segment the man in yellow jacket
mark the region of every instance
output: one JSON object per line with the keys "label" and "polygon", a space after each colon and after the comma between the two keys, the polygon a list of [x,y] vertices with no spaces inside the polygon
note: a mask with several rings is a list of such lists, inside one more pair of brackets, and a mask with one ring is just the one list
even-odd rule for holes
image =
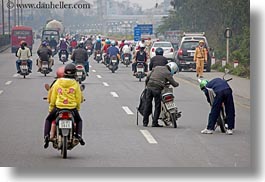
{"label": "man in yellow jacket", "polygon": [[76,74],[76,68],[74,64],[69,64],[65,66],[64,74],[64,78],[60,78],[54,83],[51,94],[50,99],[49,111],[50,113],[46,119],[45,123],[44,136],[44,148],[47,148],[49,146],[50,134],[51,127],[52,121],[56,119],[56,113],[62,109],[68,109],[72,111],[73,112],[75,121],[77,125],[76,126],[76,131],[77,135],[76,136],[82,146],[86,144],[82,138],[82,120],[79,114],[80,106],[82,98],[82,94],[79,83],[75,80]]}
{"label": "man in yellow jacket", "polygon": [[203,78],[204,63],[207,62],[208,58],[207,57],[207,50],[204,46],[204,41],[202,40],[199,41],[199,46],[197,47],[196,48],[193,61],[196,62],[196,67],[197,77]]}

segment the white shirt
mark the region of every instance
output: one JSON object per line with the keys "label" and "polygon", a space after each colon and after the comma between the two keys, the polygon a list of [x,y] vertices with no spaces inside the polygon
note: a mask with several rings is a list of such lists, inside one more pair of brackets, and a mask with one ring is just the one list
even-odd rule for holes
{"label": "white shirt", "polygon": [[20,47],[17,53],[17,57],[21,60],[27,60],[31,57],[31,53],[29,48],[27,47],[26,46],[24,50],[21,48]]}
{"label": "white shirt", "polygon": [[126,53],[129,54],[131,53],[131,49],[128,45],[124,45],[122,51],[125,55]]}

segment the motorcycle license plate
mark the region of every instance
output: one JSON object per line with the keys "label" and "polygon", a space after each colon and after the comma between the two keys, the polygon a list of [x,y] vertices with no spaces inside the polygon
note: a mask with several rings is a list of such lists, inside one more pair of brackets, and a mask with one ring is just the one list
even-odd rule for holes
{"label": "motorcycle license plate", "polygon": [[137,72],[144,72],[144,68],[137,68]]}
{"label": "motorcycle license plate", "polygon": [[43,64],[42,67],[44,68],[48,68],[48,64]]}
{"label": "motorcycle license plate", "polygon": [[125,60],[129,60],[129,57],[125,57]]}
{"label": "motorcycle license plate", "polygon": [[112,63],[116,63],[118,61],[116,60],[112,60]]}
{"label": "motorcycle license plate", "polygon": [[91,53],[91,50],[86,51],[89,53]]}
{"label": "motorcycle license plate", "polygon": [[100,54],[97,54],[97,57],[100,57]]}
{"label": "motorcycle license plate", "polygon": [[72,127],[72,121],[70,120],[60,120],[59,123],[59,128],[62,129],[71,129]]}
{"label": "motorcycle license plate", "polygon": [[84,74],[82,72],[78,71],[77,74],[77,76],[82,76]]}
{"label": "motorcycle license plate", "polygon": [[194,54],[196,53],[192,52],[191,51],[190,56],[194,56]]}
{"label": "motorcycle license plate", "polygon": [[27,65],[21,65],[21,69],[26,70],[28,69]]}
{"label": "motorcycle license plate", "polygon": [[176,106],[174,102],[168,102],[166,103],[165,104],[165,105],[168,110],[176,108]]}

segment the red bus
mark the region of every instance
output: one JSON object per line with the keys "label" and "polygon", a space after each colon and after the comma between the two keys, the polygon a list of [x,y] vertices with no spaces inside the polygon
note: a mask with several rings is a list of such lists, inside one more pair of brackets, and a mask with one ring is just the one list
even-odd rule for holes
{"label": "red bus", "polygon": [[13,27],[11,33],[11,52],[14,53],[15,53],[20,46],[20,42],[23,40],[27,42],[28,47],[32,50],[33,42],[33,32],[31,27],[25,26],[15,26],[17,27]]}

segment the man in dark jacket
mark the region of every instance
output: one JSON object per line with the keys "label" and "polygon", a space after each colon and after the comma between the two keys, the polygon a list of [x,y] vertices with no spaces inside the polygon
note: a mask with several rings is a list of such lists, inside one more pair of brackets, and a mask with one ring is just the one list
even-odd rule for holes
{"label": "man in dark jacket", "polygon": [[49,70],[52,71],[52,69],[51,68],[54,63],[54,61],[55,60],[51,59],[52,53],[51,49],[47,46],[47,42],[45,41],[43,41],[41,46],[38,50],[37,53],[39,57],[39,59],[37,59],[37,66],[39,67],[38,72],[42,71],[41,70],[42,65],[42,61],[48,61],[49,63]]}
{"label": "man in dark jacket", "polygon": [[212,106],[211,111],[209,115],[207,128],[201,131],[202,134],[212,134],[214,130],[215,125],[219,116],[222,104],[224,104],[227,118],[228,129],[226,133],[226,134],[231,135],[233,134],[233,130],[235,125],[235,110],[232,92],[232,90],[228,84],[227,81],[220,78],[216,78],[208,82],[207,80],[203,80],[200,82],[200,86],[201,90],[205,93],[208,102],[210,103],[209,90],[210,89],[212,89],[215,95]]}
{"label": "man in dark jacket", "polygon": [[79,64],[77,63],[84,65],[85,69],[85,70],[88,76],[89,68],[88,56],[87,52],[84,47],[84,43],[80,43],[73,53],[71,58],[75,64]]}
{"label": "man in dark jacket", "polygon": [[155,51],[156,56],[152,57],[150,61],[149,68],[149,69],[151,72],[153,68],[157,66],[164,66],[168,63],[167,58],[163,56],[164,51],[163,50],[163,49],[159,47],[159,49],[158,47]]}
{"label": "man in dark jacket", "polygon": [[173,62],[169,62],[166,66],[158,66],[153,69],[151,73],[149,73],[146,79],[146,85],[147,89],[146,94],[146,100],[144,109],[143,124],[144,127],[147,127],[149,120],[149,116],[152,112],[152,101],[154,97],[155,103],[155,108],[154,117],[152,123],[152,127],[161,127],[163,126],[158,124],[158,120],[160,115],[161,109],[161,92],[165,86],[168,82],[175,87],[176,87],[180,84],[174,80],[173,75],[177,72],[178,68],[177,64]]}

